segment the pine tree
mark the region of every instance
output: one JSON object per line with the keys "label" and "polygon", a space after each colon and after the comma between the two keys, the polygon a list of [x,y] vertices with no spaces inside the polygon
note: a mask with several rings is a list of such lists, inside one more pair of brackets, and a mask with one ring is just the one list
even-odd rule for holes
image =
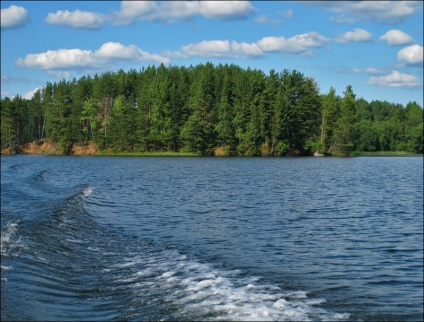
{"label": "pine tree", "polygon": [[357,138],[358,134],[358,126],[359,116],[356,107],[355,98],[355,94],[353,93],[352,86],[348,85],[345,92],[341,103],[341,107],[340,116],[337,121],[335,132],[336,149],[339,153],[343,155],[347,155],[355,149],[355,142]]}
{"label": "pine tree", "polygon": [[322,96],[322,119],[320,140],[320,144],[318,149],[318,153],[331,152],[331,143],[335,141],[333,141],[333,131],[339,110],[339,103],[337,98],[335,88],[331,87],[328,93]]}

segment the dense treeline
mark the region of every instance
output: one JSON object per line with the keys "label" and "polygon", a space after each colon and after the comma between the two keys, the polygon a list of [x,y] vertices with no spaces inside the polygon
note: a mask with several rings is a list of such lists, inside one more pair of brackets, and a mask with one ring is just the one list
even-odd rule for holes
{"label": "dense treeline", "polygon": [[404,106],[383,101],[368,102],[363,99],[357,99],[351,86],[347,86],[342,96],[338,96],[333,88],[327,94],[321,94],[314,80],[295,70],[270,71],[268,75],[257,69],[243,69],[235,65],[214,65],[208,63],[192,67],[160,66],[127,71],[109,72],[92,77],[86,76],[71,81],[49,82],[28,101],[19,96],[1,99],[1,148],[3,149],[32,141],[49,139],[60,143],[65,153],[73,143],[95,143],[99,148],[117,151],[191,151],[206,155],[275,155],[324,153],[347,154],[354,150],[369,151],[405,151],[423,154],[423,110],[417,103],[411,102]]}

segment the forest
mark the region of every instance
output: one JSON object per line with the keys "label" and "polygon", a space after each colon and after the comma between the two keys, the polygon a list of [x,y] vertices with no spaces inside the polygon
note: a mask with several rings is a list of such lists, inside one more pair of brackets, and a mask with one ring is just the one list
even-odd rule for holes
{"label": "forest", "polygon": [[1,98],[1,150],[33,141],[49,140],[59,143],[65,155],[73,144],[95,144],[100,150],[121,151],[161,151],[192,152],[201,155],[242,156],[261,156],[310,155],[316,153],[331,155],[349,155],[354,151],[406,151],[410,153],[423,153],[423,108],[415,102],[410,102],[405,106],[384,101],[367,101],[357,97],[350,85],[339,95],[332,87],[328,93],[321,93],[315,80],[295,70],[284,69],[280,72],[272,70],[267,74],[257,69],[244,69],[238,66],[206,63],[188,67],[180,66],[151,66],[136,70],[110,72],[55,82],[48,82],[29,99],[18,96]]}

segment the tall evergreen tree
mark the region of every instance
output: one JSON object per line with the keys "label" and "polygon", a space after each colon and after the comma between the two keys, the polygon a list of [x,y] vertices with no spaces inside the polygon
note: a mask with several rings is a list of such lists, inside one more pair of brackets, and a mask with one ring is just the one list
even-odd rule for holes
{"label": "tall evergreen tree", "polygon": [[358,134],[358,126],[359,116],[356,107],[355,98],[355,94],[353,93],[352,86],[348,85],[345,92],[341,103],[341,107],[340,116],[337,122],[335,132],[336,150],[342,154],[348,154],[355,149],[355,142],[357,138]]}
{"label": "tall evergreen tree", "polygon": [[332,86],[328,93],[322,96],[322,119],[320,141],[320,145],[318,151],[319,153],[327,152],[331,152],[332,145],[334,142],[334,137],[333,132],[335,125],[339,112],[339,101],[335,90]]}

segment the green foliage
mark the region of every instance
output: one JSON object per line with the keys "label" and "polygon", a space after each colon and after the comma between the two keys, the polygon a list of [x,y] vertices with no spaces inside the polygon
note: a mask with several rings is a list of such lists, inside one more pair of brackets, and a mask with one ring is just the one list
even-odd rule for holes
{"label": "green foliage", "polygon": [[347,155],[351,152],[355,150],[355,144],[358,134],[358,128],[359,114],[356,107],[355,96],[353,92],[352,87],[349,85],[344,93],[344,96],[342,100],[341,105],[340,115],[336,123],[335,135],[335,139],[337,143],[337,152],[342,155]]}
{"label": "green foliage", "polygon": [[1,99],[1,149],[12,147],[35,140],[49,139],[60,144],[65,155],[74,143],[94,143],[103,150],[115,153],[159,153],[184,151],[200,155],[284,156],[288,154],[295,155],[311,155],[315,152],[348,155],[355,151],[407,151],[411,153],[423,153],[423,109],[416,102],[409,102],[406,107],[384,101],[368,102],[361,98],[357,100],[351,86],[347,86],[343,97],[337,96],[333,88],[326,94],[321,95],[314,80],[295,70],[271,71],[267,74],[257,69],[244,69],[235,65],[214,65],[208,63],[189,67],[165,66],[151,66],[138,70],[112,72],[54,83],[47,82],[29,101],[19,96]]}
{"label": "green foliage", "polygon": [[275,155],[278,156],[284,156],[288,154],[290,146],[288,142],[286,141],[279,141],[276,146],[275,149]]}

